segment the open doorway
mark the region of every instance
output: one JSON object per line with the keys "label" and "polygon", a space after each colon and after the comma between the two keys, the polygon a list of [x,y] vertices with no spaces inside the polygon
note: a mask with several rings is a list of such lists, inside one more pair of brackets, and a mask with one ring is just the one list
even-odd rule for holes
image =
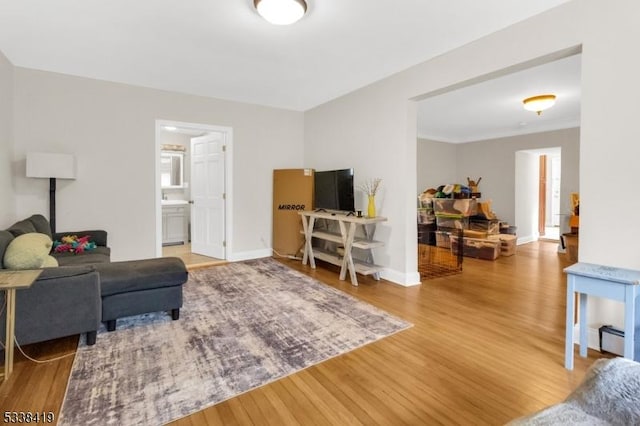
{"label": "open doorway", "polygon": [[560,235],[560,214],[561,178],[561,149],[557,148],[557,154],[555,148],[539,156],[539,203],[538,210],[540,239],[555,241],[559,241]]}
{"label": "open doorway", "polygon": [[[516,152],[515,171],[515,180],[516,224],[522,238],[528,241],[534,241],[540,239],[558,242],[561,232],[561,226],[566,215],[561,215],[563,198],[568,194],[562,194],[562,147],[551,147],[542,149],[520,150]],[[574,169],[568,176],[572,176],[577,173]]]}
{"label": "open doorway", "polygon": [[[541,236],[555,240],[565,231],[567,195],[579,189],[580,82],[581,56],[577,51],[568,51],[551,58],[540,58],[535,65],[527,63],[519,70],[506,70],[500,75],[486,76],[416,98],[417,122],[417,186],[420,191],[443,184],[466,184],[470,179],[477,180],[482,177],[479,193],[482,201],[490,202],[491,210],[508,231],[515,230],[518,245],[534,241]],[[555,93],[557,98],[556,105],[540,114],[523,109],[523,99],[537,93]],[[539,162],[542,154],[547,155],[545,162],[545,183],[541,193]],[[542,198],[544,210],[540,212]]]}
{"label": "open doorway", "polygon": [[208,266],[224,262],[231,245],[230,220],[232,185],[231,177],[232,129],[226,127],[162,120],[157,120],[155,145],[156,161],[156,256],[161,257],[180,257],[189,268]]}

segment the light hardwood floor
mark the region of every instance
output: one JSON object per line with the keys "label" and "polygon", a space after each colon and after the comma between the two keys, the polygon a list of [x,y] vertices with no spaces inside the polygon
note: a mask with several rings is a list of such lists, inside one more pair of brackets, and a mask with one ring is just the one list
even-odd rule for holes
{"label": "light hardwood floor", "polygon": [[191,243],[185,244],[165,246],[162,249],[162,257],[178,257],[182,259],[189,270],[209,267],[227,263],[227,261],[198,254],[191,252]]}
{"label": "light hardwood floor", "polygon": [[[575,371],[569,372],[563,368],[565,297],[564,257],[556,253],[556,244],[540,242],[519,246],[516,256],[500,258],[493,262],[465,258],[462,274],[425,281],[421,286],[407,288],[361,276],[358,288],[337,279],[336,269],[328,265],[313,271],[295,261],[281,261],[292,267],[413,323],[414,327],[239,396],[178,421],[174,425],[356,425],[365,424],[398,425],[448,424],[455,425],[500,425],[516,417],[562,400],[580,381],[586,369],[600,354],[591,350],[587,359],[576,357]],[[59,410],[72,362],[71,358],[43,365],[36,365],[18,356],[14,374],[0,389],[1,410],[26,411]],[[27,347],[28,353],[39,357],[49,357],[73,352],[77,339],[69,338]]]}

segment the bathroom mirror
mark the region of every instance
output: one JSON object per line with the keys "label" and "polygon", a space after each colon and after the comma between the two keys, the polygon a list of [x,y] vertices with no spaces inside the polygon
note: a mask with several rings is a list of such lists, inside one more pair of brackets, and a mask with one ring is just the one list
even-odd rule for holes
{"label": "bathroom mirror", "polygon": [[171,152],[161,151],[161,158],[160,170],[161,182],[161,188],[183,188],[183,168],[184,154],[181,152]]}

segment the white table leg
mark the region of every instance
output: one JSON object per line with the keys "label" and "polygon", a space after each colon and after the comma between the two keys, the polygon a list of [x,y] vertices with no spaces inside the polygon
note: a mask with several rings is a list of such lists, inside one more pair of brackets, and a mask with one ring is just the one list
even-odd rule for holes
{"label": "white table leg", "polygon": [[344,254],[341,268],[340,277],[341,280],[346,279],[346,272],[349,271],[352,285],[358,286],[356,273],[351,252],[353,243],[355,236],[356,224],[352,222],[349,225],[348,231],[343,221],[339,221],[339,224],[344,247]]}
{"label": "white table leg", "polygon": [[624,340],[624,357],[633,360],[635,359],[635,327],[636,323],[635,308],[635,299],[636,287],[630,285],[625,288],[625,308],[624,331],[625,335]]}
{"label": "white table leg", "polygon": [[580,340],[580,356],[587,357],[588,342],[587,325],[587,301],[588,295],[585,293],[579,293],[579,300],[580,306],[579,306]]}
{"label": "white table leg", "polygon": [[314,269],[316,268],[315,260],[313,252],[312,243],[312,235],[314,227],[315,221],[315,217],[309,217],[308,221],[303,214],[302,217],[303,229],[305,237],[305,246],[303,256],[302,264],[306,265],[308,260],[311,267]]}
{"label": "white table leg", "polygon": [[573,369],[574,345],[573,336],[575,307],[574,300],[574,276],[568,276],[567,283],[566,317],[565,349],[565,368],[569,370]]}
{"label": "white table leg", "polygon": [[306,216],[302,215],[300,216],[302,222],[303,230],[305,241],[302,260],[302,264],[306,266],[308,259],[308,248],[307,244],[308,240],[308,228]]}

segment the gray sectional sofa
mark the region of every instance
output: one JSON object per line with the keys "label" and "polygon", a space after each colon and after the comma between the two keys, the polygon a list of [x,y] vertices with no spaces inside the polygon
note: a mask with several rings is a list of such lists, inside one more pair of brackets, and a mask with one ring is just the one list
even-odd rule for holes
{"label": "gray sectional sofa", "polygon": [[[182,303],[182,285],[188,280],[188,273],[183,262],[177,258],[165,258],[118,262],[110,262],[110,249],[107,245],[107,232],[100,230],[65,232],[52,234],[47,219],[40,215],[34,215],[0,232],[0,268],[6,268],[2,261],[6,250],[13,239],[25,233],[36,232],[46,234],[54,240],[59,240],[66,235],[90,236],[90,240],[96,244],[96,248],[82,253],[50,253],[58,261],[59,267],[44,268],[40,276],[29,289],[18,290],[16,294],[16,320],[15,324],[16,338],[19,344],[29,344],[67,336],[86,333],[87,344],[94,345],[101,321],[105,323],[109,331],[115,330],[117,318],[157,311],[171,311],[172,319],[177,320]],[[5,318],[3,314],[0,320],[0,336],[4,342]]]}

